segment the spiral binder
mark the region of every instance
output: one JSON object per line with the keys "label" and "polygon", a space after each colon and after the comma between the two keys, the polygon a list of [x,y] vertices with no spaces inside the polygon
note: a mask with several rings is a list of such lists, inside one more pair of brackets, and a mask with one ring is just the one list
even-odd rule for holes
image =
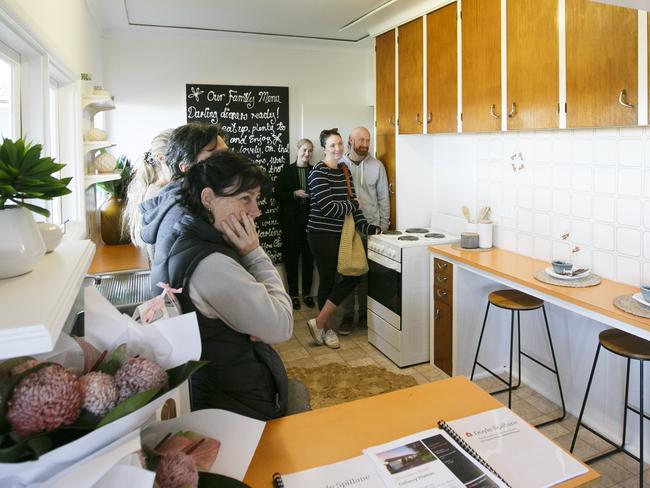
{"label": "spiral binder", "polygon": [[274,488],[284,488],[284,484],[280,473],[275,472],[272,478]]}
{"label": "spiral binder", "polygon": [[[458,433],[443,420],[438,420],[438,427],[446,432],[460,447],[502,481],[506,486],[510,487],[506,480],[486,461],[468,444],[466,443]],[[279,488],[283,488],[281,484]]]}

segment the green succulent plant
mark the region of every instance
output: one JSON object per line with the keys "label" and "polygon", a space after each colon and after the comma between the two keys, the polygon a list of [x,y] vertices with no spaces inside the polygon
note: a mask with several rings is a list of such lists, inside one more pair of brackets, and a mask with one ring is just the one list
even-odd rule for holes
{"label": "green succulent plant", "polygon": [[67,187],[73,177],[57,178],[53,175],[67,165],[55,163],[53,158],[47,157],[41,157],[42,145],[27,143],[21,138],[15,141],[5,138],[0,146],[0,210],[13,206],[24,207],[47,218],[51,214],[47,209],[33,204],[26,203],[25,200],[32,199],[48,200],[71,193]]}
{"label": "green succulent plant", "polygon": [[130,160],[126,155],[122,155],[117,158],[117,161],[115,171],[119,171],[120,175],[120,179],[99,183],[97,184],[104,192],[122,199],[126,198],[128,186],[132,178],[132,169]]}

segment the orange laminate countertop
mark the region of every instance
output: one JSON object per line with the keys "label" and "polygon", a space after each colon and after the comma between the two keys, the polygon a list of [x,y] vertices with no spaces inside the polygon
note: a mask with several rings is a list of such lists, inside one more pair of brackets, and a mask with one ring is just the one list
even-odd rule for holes
{"label": "orange laminate countertop", "polygon": [[619,296],[638,292],[638,288],[602,278],[602,282],[598,285],[585,288],[571,288],[547,284],[536,280],[533,276],[535,272],[551,265],[547,262],[497,248],[484,252],[464,251],[455,249],[448,245],[429,246],[429,250],[438,256],[450,259],[456,262],[509,280],[583,308],[606,316],[640,329],[646,332],[650,332],[650,320],[627,313],[615,307],[613,303],[614,299]]}
{"label": "orange laminate countertop", "polygon": [[[272,486],[271,479],[275,472],[290,473],[347,459],[360,455],[363,449],[424,430],[437,427],[438,419],[451,420],[502,407],[501,403],[464,377],[458,376],[452,378],[299,414],[285,417],[267,422],[265,429],[244,480],[249,486],[257,488]],[[598,473],[588,466],[589,471],[583,475],[558,485],[564,488],[578,486],[598,478]]]}
{"label": "orange laminate countertop", "polygon": [[97,245],[95,256],[89,268],[88,273],[93,274],[98,274],[121,271],[149,269],[148,259],[145,250],[137,248],[131,244],[115,245],[106,245],[102,243]]}

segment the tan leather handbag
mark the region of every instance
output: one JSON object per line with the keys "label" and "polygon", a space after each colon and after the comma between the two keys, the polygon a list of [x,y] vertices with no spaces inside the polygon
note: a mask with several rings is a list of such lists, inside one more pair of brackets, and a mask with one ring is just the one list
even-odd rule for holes
{"label": "tan leather handbag", "polygon": [[[355,226],[354,218],[352,213],[348,213],[345,218],[341,234],[338,257],[337,272],[344,276],[361,276],[368,272],[368,264],[366,254],[361,237]],[[342,163],[341,168],[344,172],[346,178],[348,194],[348,198],[351,199],[353,195],[351,189],[349,171],[346,165]]]}

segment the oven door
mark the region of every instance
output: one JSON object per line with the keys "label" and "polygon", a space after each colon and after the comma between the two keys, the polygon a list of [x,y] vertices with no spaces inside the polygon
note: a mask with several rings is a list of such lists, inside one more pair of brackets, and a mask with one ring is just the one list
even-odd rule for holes
{"label": "oven door", "polygon": [[368,297],[371,298],[387,309],[394,313],[397,317],[401,317],[402,292],[401,271],[401,264],[374,252],[369,250],[368,255],[369,272],[368,275]]}

